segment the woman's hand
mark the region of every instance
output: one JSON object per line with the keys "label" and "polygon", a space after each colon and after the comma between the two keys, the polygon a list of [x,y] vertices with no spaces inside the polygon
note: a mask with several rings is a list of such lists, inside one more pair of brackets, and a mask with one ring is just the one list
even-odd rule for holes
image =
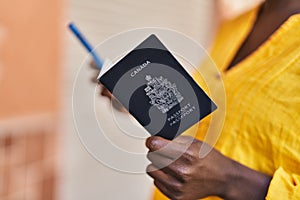
{"label": "woman's hand", "polygon": [[[146,145],[149,149],[148,158],[152,163],[147,167],[147,173],[154,179],[154,183],[159,190],[171,199],[182,200],[194,200],[210,196],[218,196],[225,199],[237,200],[240,199],[251,199],[256,200],[265,199],[271,177],[265,175],[248,168],[226,157],[206,144],[190,137],[181,136],[172,141],[167,140],[157,136],[153,136],[147,139]],[[199,158],[200,147],[213,149],[203,158]],[[177,160],[178,155],[182,155]]]}
{"label": "woman's hand", "polygon": [[104,97],[108,98],[111,102],[114,108],[121,112],[127,113],[127,111],[117,99],[111,94],[109,90],[102,85],[97,79],[98,76],[100,71],[98,67],[94,61],[93,60],[90,64],[90,68],[92,68],[95,72],[95,76],[90,80],[94,83],[98,83],[101,88],[101,92],[100,94]]}

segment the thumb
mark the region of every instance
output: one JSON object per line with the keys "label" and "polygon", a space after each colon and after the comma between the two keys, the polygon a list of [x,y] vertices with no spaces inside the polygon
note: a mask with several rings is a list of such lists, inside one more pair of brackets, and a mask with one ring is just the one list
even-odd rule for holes
{"label": "thumb", "polygon": [[148,138],[147,137],[146,143],[146,147],[151,151],[156,151],[164,147],[170,143],[171,141],[158,136],[152,136]]}

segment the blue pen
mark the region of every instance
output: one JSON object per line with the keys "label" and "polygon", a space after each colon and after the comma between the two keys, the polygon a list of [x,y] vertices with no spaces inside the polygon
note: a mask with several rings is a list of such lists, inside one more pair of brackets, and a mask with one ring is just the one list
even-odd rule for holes
{"label": "blue pen", "polygon": [[103,63],[100,58],[96,53],[94,50],[94,48],[92,46],[83,35],[75,25],[75,24],[71,22],[69,25],[69,28],[79,40],[82,44],[92,56],[99,69],[101,70]]}

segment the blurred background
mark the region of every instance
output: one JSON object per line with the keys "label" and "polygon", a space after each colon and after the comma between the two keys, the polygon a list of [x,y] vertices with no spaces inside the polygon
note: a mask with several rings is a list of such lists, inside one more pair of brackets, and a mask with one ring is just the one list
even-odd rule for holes
{"label": "blurred background", "polygon": [[[234,17],[257,4],[261,0],[191,0],[187,1],[173,0],[130,0],[126,1],[120,0],[42,0],[1,0],[0,5],[0,200],[48,200],[117,199],[150,199],[153,188],[151,179],[144,174],[135,175],[118,172],[104,166],[91,157],[80,142],[73,123],[71,102],[72,85],[79,67],[87,54],[75,38],[69,32],[66,27],[69,21],[76,22],[93,44],[97,44],[111,36],[120,32],[135,28],[148,27],[159,27],[172,29],[183,33],[191,37],[209,49],[218,25],[223,20]],[[105,113],[110,112],[108,100],[99,98],[101,112]],[[111,132],[119,132],[118,128],[111,122],[110,128]],[[145,150],[143,145],[136,147]]]}

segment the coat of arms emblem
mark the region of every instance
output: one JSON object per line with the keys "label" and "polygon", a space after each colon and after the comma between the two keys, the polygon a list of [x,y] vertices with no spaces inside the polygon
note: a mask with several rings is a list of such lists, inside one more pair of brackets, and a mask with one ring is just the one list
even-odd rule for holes
{"label": "coat of arms emblem", "polygon": [[165,78],[161,76],[152,78],[149,74],[144,78],[148,81],[147,83],[147,87],[143,90],[147,93],[146,94],[150,99],[150,104],[157,107],[162,113],[166,113],[167,112],[182,101],[184,99],[178,90],[175,83],[171,84],[173,83],[170,82]]}

